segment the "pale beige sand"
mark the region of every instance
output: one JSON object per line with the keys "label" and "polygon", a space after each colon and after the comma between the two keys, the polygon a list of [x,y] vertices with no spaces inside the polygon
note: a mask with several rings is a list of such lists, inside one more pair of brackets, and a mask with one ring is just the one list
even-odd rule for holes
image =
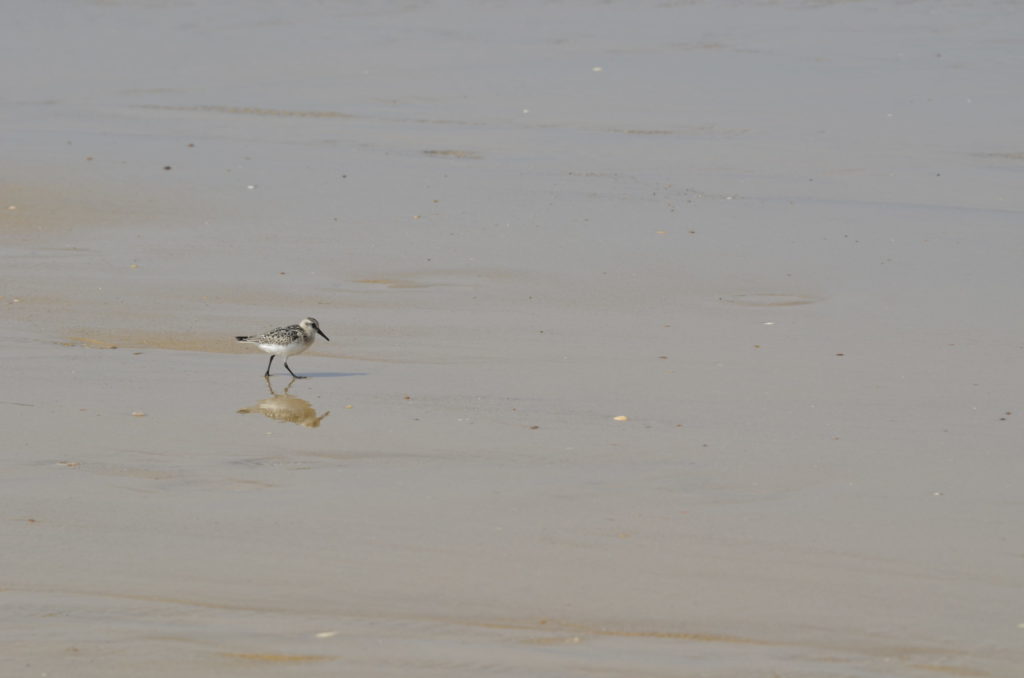
{"label": "pale beige sand", "polygon": [[[426,676],[1017,677],[1024,662],[1024,542],[1021,527],[1022,226],[1019,5],[1012,3],[774,2],[277,3],[241,1],[193,5],[155,2],[25,3],[0,27],[0,40],[20,58],[6,61],[2,126],[0,466],[0,674],[28,676]],[[262,380],[267,357],[231,338],[315,315],[330,338],[289,362],[308,381]]]}

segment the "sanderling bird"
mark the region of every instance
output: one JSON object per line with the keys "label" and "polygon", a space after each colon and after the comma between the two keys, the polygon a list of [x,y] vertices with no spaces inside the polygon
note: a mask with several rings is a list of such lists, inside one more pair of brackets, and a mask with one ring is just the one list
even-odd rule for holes
{"label": "sanderling bird", "polygon": [[314,342],[316,333],[321,335],[325,340],[329,341],[328,337],[321,331],[317,320],[308,316],[297,324],[284,327],[280,327],[258,335],[250,336],[236,336],[238,342],[254,344],[267,353],[272,354],[264,377],[269,377],[271,365],[275,356],[283,355],[285,367],[293,377],[298,379],[305,378],[295,374],[287,364],[288,357],[306,351]]}

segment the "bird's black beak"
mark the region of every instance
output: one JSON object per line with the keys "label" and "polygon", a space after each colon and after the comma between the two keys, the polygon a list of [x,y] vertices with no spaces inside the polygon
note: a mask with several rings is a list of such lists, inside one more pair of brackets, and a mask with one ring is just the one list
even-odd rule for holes
{"label": "bird's black beak", "polygon": [[316,331],[316,332],[325,339],[325,340],[330,341],[330,340],[317,326]]}

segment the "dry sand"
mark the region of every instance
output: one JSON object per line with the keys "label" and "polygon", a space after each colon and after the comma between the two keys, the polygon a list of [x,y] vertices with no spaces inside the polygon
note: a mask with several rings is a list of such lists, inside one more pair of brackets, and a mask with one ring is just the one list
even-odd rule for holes
{"label": "dry sand", "polygon": [[[1021,476],[1024,240],[1020,3],[998,2],[287,2],[66,1],[10,7],[0,30],[4,46],[0,189],[0,431],[0,673],[6,676],[646,676],[860,678],[949,676],[1015,678],[1024,664],[1024,553]],[[313,315],[332,339],[289,363],[311,379],[290,384],[280,364],[268,385],[265,356],[231,339]]]}

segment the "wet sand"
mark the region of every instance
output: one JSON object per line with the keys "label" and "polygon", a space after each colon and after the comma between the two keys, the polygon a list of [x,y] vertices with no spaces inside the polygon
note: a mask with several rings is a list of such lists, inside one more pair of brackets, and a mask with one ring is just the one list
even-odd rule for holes
{"label": "wet sand", "polygon": [[[396,676],[1015,677],[1024,661],[1024,547],[1020,535],[1021,277],[1024,156],[1018,138],[1021,6],[994,2],[476,3],[441,3],[60,3],[25,6],[0,31],[20,60],[5,65],[0,214],[1,424],[0,659],[4,674],[92,677],[210,675]],[[265,355],[232,339],[308,316],[332,338],[288,362],[305,380],[292,382],[278,363],[268,384]]]}

